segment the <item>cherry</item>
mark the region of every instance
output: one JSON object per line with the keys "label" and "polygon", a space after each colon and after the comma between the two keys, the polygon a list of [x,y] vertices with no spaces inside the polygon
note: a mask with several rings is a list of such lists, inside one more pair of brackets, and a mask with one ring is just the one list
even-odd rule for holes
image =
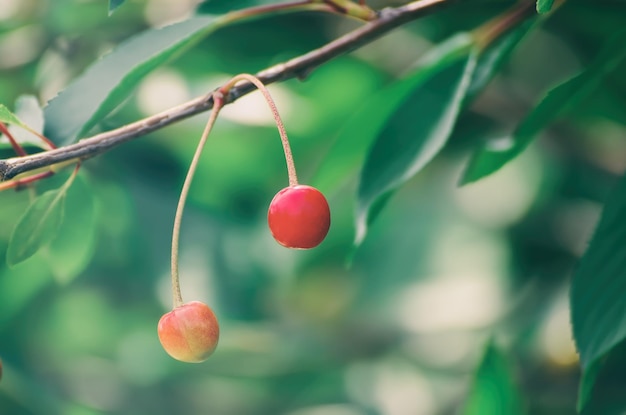
{"label": "cherry", "polygon": [[268,222],[271,233],[278,243],[288,248],[303,249],[310,249],[320,244],[327,234],[330,226],[330,210],[327,200],[321,192],[313,187],[305,185],[293,185],[283,189],[276,194],[270,204],[268,212]]}
{"label": "cherry", "polygon": [[177,307],[162,316],[158,324],[158,333],[159,339],[164,349],[173,358],[184,362],[197,363],[204,361],[212,354],[217,345],[219,337],[219,326],[216,318],[210,307],[200,301],[193,301]]}

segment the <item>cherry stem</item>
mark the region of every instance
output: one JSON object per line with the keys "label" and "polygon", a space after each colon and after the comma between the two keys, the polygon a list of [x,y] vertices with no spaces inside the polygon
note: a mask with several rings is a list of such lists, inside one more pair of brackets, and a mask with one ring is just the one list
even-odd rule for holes
{"label": "cherry stem", "polygon": [[57,147],[52,141],[42,134],[34,130],[29,127],[24,126],[25,129],[40,138],[42,141],[48,148],[50,150],[56,149]]}
{"label": "cherry stem", "polygon": [[[0,132],[7,136],[7,138],[17,155],[21,157],[28,155],[21,145],[17,142],[8,129],[4,123],[0,122]],[[57,148],[55,144],[45,136],[31,128],[25,125],[19,125],[27,131],[37,136],[44,143],[47,150],[52,150]]]}
{"label": "cherry stem", "polygon": [[200,157],[209,135],[220,111],[224,104],[224,99],[221,93],[218,91],[213,93],[213,97],[214,105],[211,114],[203,132],[192,160],[183,185],[179,199],[175,216],[172,237],[171,268],[173,302],[173,309],[183,305],[183,301],[180,287],[179,276],[178,258],[179,254],[179,240],[181,224],[186,201],[192,181],[199,162]]}
{"label": "cherry stem", "polygon": [[35,173],[26,176],[25,173],[11,180],[4,181],[0,181],[0,191],[16,188],[16,190],[20,190],[24,185],[31,184],[37,181],[53,176],[58,171],[70,165],[80,166],[81,162],[80,158],[76,158],[48,166],[47,169],[40,169]]}
{"label": "cherry stem", "polygon": [[38,173],[22,178],[0,183],[0,191],[7,190],[7,189],[16,188],[18,191],[23,186],[54,175],[54,171],[47,171]]}
{"label": "cherry stem", "polygon": [[490,45],[502,35],[518,25],[525,20],[535,15],[535,9],[534,2],[520,2],[512,7],[507,11],[484,24],[474,31],[475,40],[478,47],[481,52],[485,50]]}
{"label": "cherry stem", "polygon": [[340,13],[348,16],[356,18],[360,20],[366,21],[370,21],[376,19],[377,13],[366,5],[364,0],[360,0],[357,4],[351,0],[322,0],[326,3],[338,9]]}
{"label": "cherry stem", "polygon": [[18,156],[26,156],[27,154],[26,152],[21,145],[17,142],[4,123],[0,122],[0,132],[2,132],[7,138],[10,144],[15,152]]}
{"label": "cherry stem", "polygon": [[243,19],[260,16],[267,14],[275,14],[280,12],[297,11],[317,11],[337,13],[337,10],[325,4],[320,4],[315,0],[297,0],[297,1],[275,4],[256,6],[232,11],[225,15],[224,20],[229,23]]}
{"label": "cherry stem", "polygon": [[67,189],[68,188],[69,188],[74,181],[80,169],[81,165],[81,164],[79,161],[75,166],[75,167],[67,181],[64,183],[63,188]]}
{"label": "cherry stem", "polygon": [[218,90],[225,96],[229,93],[230,89],[236,84],[241,81],[248,81],[257,87],[263,95],[266,100],[268,105],[270,108],[277,127],[279,132],[283,148],[287,166],[289,181],[289,186],[294,186],[298,184],[296,170],[286,130],[282,121],[275,103],[265,85],[257,78],[250,74],[239,74],[234,77],[227,83]]}

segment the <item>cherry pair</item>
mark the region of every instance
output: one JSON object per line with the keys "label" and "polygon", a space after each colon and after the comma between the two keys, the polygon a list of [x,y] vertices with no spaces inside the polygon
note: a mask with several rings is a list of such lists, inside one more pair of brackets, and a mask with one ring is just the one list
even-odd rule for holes
{"label": "cherry pair", "polygon": [[327,234],[330,226],[330,210],[326,199],[322,193],[314,187],[298,184],[295,168],[286,133],[276,107],[265,86],[256,78],[251,75],[243,74],[235,77],[215,93],[213,110],[195,153],[182,189],[175,218],[172,242],[172,282],[174,302],[173,310],[163,315],[158,324],[158,337],[165,351],[177,360],[194,363],[206,360],[216,348],[219,337],[219,327],[218,322],[211,308],[205,304],[197,301],[183,303],[180,291],[178,272],[178,241],[183,209],[191,182],[204,145],[220,110],[224,104],[224,97],[237,82],[245,80],[255,85],[264,95],[274,116],[280,135],[287,163],[289,178],[289,186],[278,192],[270,203],[268,214],[268,224],[271,232],[276,241],[287,248],[300,249],[310,249],[320,244]]}

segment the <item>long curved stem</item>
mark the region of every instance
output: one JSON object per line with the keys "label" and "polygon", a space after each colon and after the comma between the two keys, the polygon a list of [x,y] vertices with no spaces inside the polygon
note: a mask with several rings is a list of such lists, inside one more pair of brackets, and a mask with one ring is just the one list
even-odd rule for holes
{"label": "long curved stem", "polygon": [[239,74],[235,76],[227,83],[218,90],[225,96],[226,96],[232,87],[240,81],[248,81],[258,88],[263,95],[271,111],[280,135],[286,161],[290,186],[294,186],[298,184],[297,174],[289,142],[285,128],[275,103],[264,84],[256,77],[250,74]]}
{"label": "long curved stem", "polygon": [[214,105],[210,116],[196,149],[184,182],[179,199],[175,216],[172,237],[171,264],[171,272],[173,303],[173,309],[183,305],[183,301],[180,287],[179,278],[178,256],[179,252],[179,241],[180,231],[184,208],[191,184],[197,168],[201,154],[205,145],[210,132],[224,103],[223,96],[219,91],[213,94]]}
{"label": "long curved stem", "polygon": [[179,276],[179,241],[181,224],[185,205],[189,190],[203,150],[207,140],[220,111],[225,103],[224,98],[235,84],[241,81],[248,81],[257,87],[263,94],[270,108],[279,132],[286,160],[289,178],[289,185],[294,186],[298,184],[296,171],[286,131],[275,104],[265,85],[257,78],[249,74],[238,74],[224,85],[213,93],[213,109],[200,139],[193,157],[182,188],[178,203],[173,226],[171,256],[171,278],[173,301],[173,309],[183,305]]}

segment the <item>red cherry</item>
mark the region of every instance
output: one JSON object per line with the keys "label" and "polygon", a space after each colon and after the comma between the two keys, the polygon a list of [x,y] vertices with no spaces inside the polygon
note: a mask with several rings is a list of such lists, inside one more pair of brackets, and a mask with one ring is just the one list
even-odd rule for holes
{"label": "red cherry", "polygon": [[313,187],[305,185],[295,185],[283,189],[277,193],[270,204],[268,212],[268,222],[271,233],[278,243],[288,248],[303,249],[310,249],[320,244],[327,234],[330,226],[330,210],[327,200],[321,192]]}
{"label": "red cherry", "polygon": [[197,363],[204,361],[212,354],[217,345],[219,337],[219,326],[213,311],[206,304],[196,301],[192,301],[176,308],[162,316],[158,324],[158,334],[160,342],[167,353],[173,358],[184,362]]}

